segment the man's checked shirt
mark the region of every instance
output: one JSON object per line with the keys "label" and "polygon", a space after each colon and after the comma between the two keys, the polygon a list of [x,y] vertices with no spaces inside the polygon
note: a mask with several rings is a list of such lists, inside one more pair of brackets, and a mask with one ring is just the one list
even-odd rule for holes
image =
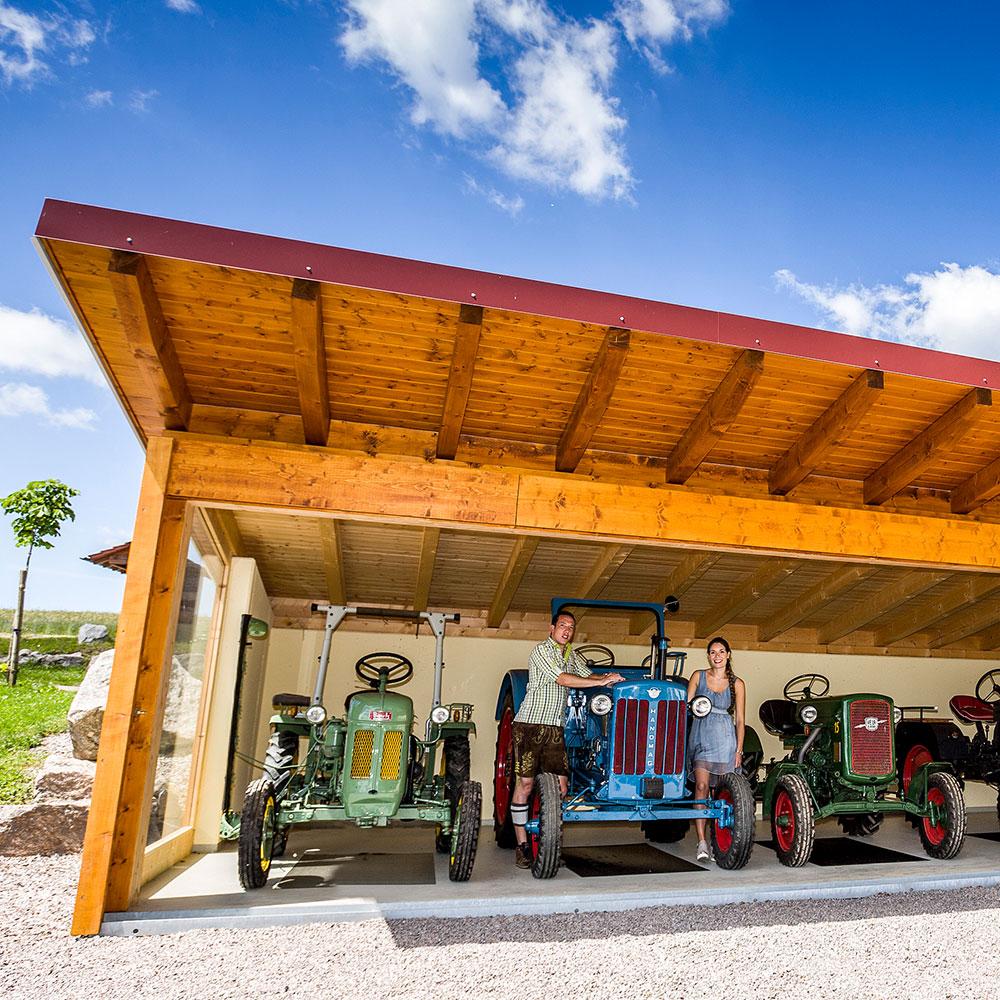
{"label": "man's checked shirt", "polygon": [[570,649],[569,655],[565,658],[558,644],[551,637],[534,647],[529,659],[529,677],[525,696],[514,721],[538,725],[564,726],[566,689],[555,683],[558,675],[564,672],[583,677],[590,677],[592,672],[578,655]]}

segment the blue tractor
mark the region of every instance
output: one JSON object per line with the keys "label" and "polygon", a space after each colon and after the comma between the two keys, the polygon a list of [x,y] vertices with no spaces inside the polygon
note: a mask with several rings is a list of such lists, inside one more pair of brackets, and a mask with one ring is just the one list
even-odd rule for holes
{"label": "blue tractor", "polygon": [[[584,609],[654,615],[656,625],[649,653],[639,666],[621,666],[607,647],[590,644],[574,648],[593,668],[612,668],[626,679],[610,688],[567,689],[565,736],[570,771],[566,799],[561,797],[557,775],[543,773],[536,777],[527,834],[533,860],[532,873],[537,878],[552,878],[560,867],[564,823],[624,821],[640,822],[648,839],[663,842],[681,840],[693,818],[709,819],[715,862],[724,869],[740,869],[748,863],[754,843],[755,809],[753,789],[745,774],[736,772],[721,777],[710,800],[695,800],[688,783],[687,738],[691,714],[706,715],[712,704],[704,697],[687,701],[687,680],[683,675],[686,653],[670,650],[665,631],[665,611],[677,611],[679,602],[669,597],[664,604],[553,598],[552,611]],[[511,727],[527,688],[528,670],[509,670],[501,683],[496,711],[498,726],[494,786],[494,828],[498,846],[512,848],[516,841],[509,811],[514,784]],[[749,730],[747,742],[760,742]],[[759,761],[748,763],[754,775]]]}

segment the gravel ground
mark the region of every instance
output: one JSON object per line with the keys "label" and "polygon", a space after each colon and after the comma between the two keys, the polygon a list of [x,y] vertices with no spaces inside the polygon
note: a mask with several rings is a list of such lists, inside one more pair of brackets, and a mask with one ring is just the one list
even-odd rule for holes
{"label": "gravel ground", "polygon": [[554,998],[569,994],[620,998],[711,997],[888,997],[999,998],[1000,890],[884,895],[867,899],[677,908],[539,918],[477,918],[304,925],[296,928],[197,931],[154,937],[73,939],[67,934],[79,857],[48,858],[0,858],[0,895],[6,927],[0,934],[0,997],[96,998],[100,1000],[207,997],[220,1000],[278,995],[362,998]]}

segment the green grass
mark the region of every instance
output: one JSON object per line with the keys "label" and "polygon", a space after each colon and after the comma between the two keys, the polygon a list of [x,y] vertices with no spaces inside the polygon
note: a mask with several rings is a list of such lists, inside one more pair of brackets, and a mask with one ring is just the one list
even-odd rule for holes
{"label": "green grass", "polygon": [[[22,635],[51,637],[55,636],[76,637],[79,627],[86,623],[106,625],[113,638],[119,614],[109,612],[26,610],[22,625]],[[0,609],[0,633],[9,635],[13,620],[13,608]]]}
{"label": "green grass", "polygon": [[11,688],[0,680],[0,804],[14,804],[29,801],[31,793],[30,769],[39,761],[32,749],[46,736],[66,729],[66,717],[74,696],[74,692],[57,690],[56,685],[79,685],[85,672],[85,668],[49,668],[25,666],[18,673],[17,687]]}

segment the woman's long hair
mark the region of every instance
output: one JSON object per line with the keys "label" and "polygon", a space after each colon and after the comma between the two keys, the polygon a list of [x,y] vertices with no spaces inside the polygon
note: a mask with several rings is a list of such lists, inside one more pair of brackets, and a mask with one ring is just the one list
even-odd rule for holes
{"label": "woman's long hair", "polygon": [[730,704],[728,710],[730,715],[734,715],[735,711],[735,684],[736,676],[732,668],[732,657],[731,648],[727,640],[721,636],[716,636],[709,641],[706,646],[706,654],[714,644],[722,644],[727,654],[726,667],[726,673],[730,694]]}

